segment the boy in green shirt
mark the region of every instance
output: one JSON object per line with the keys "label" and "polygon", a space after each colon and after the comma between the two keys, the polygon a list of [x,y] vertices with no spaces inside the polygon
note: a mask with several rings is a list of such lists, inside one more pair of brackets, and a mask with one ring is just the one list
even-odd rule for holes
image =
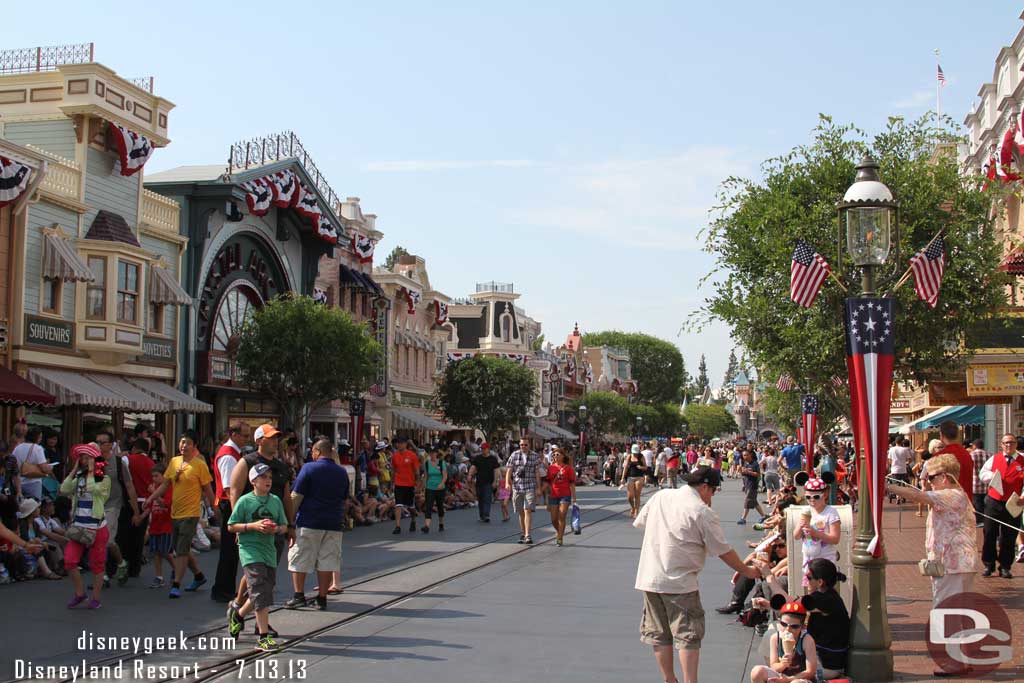
{"label": "boy in green shirt", "polygon": [[268,633],[269,619],[269,609],[273,603],[273,593],[276,580],[277,557],[273,535],[287,533],[288,529],[283,503],[278,497],[270,493],[272,482],[270,469],[265,463],[259,463],[249,469],[249,479],[253,486],[253,491],[239,498],[228,521],[228,531],[236,534],[240,561],[248,583],[249,598],[239,611],[229,610],[228,617],[229,634],[233,637],[238,637],[244,625],[244,616],[255,610],[258,634],[258,643],[256,649],[267,652],[277,650],[279,646]]}

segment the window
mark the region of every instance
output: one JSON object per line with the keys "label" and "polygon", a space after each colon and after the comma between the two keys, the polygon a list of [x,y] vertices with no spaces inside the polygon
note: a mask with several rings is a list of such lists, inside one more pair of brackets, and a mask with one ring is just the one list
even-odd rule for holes
{"label": "window", "polygon": [[138,315],[139,265],[118,260],[117,299],[117,322],[137,323]]}
{"label": "window", "polygon": [[420,352],[419,349],[413,349],[413,364],[414,366],[413,375],[418,378],[420,373],[419,370],[420,364],[419,360],[420,356]]}
{"label": "window", "polygon": [[163,334],[164,330],[164,305],[150,302],[149,307],[148,323],[150,332],[158,334]]}
{"label": "window", "polygon": [[362,316],[368,318],[369,316],[369,296],[363,293],[362,298],[361,306],[362,310]]}
{"label": "window", "polygon": [[106,286],[106,257],[89,256],[87,260],[88,265],[94,277],[93,281],[87,284],[86,297],[86,318],[96,320],[105,320]]}
{"label": "window", "polygon": [[353,313],[357,312],[356,305],[357,295],[354,288],[350,290],[350,303],[349,310]]}
{"label": "window", "polygon": [[62,280],[45,278],[43,282],[42,300],[41,305],[43,312],[61,315],[62,291]]}
{"label": "window", "polygon": [[512,318],[508,313],[502,315],[500,319],[501,337],[503,342],[511,342],[512,338]]}
{"label": "window", "polygon": [[408,346],[403,347],[404,363],[404,374],[407,375],[409,374],[410,365],[409,362],[409,350]]}

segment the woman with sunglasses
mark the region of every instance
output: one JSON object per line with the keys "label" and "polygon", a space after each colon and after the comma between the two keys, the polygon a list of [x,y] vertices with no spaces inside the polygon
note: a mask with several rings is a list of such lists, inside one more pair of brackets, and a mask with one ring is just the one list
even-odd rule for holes
{"label": "woman with sunglasses", "polygon": [[[805,497],[811,509],[809,515],[805,512],[802,523],[794,533],[794,539],[803,541],[803,562],[805,574],[808,565],[813,559],[822,558],[838,563],[839,556],[838,545],[841,534],[841,524],[838,512],[831,506],[827,504],[828,486],[821,478],[811,478],[804,485]],[[804,585],[808,587],[805,578]]]}
{"label": "woman with sunglasses", "polygon": [[792,681],[804,681],[813,682],[821,679],[815,640],[804,627],[807,610],[798,600],[785,603],[780,611],[780,619],[777,623],[777,632],[771,635],[769,647],[770,653],[769,666],[760,665],[753,668],[749,677],[752,683],[788,683]]}

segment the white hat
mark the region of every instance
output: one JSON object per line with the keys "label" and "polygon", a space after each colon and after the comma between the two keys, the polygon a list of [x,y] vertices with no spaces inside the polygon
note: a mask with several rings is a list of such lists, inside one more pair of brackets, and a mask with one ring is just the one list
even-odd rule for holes
{"label": "white hat", "polygon": [[669,447],[665,447],[663,451],[663,454],[670,457],[674,454],[673,450]]}
{"label": "white hat", "polygon": [[39,506],[39,502],[31,498],[25,498],[20,502],[17,514],[17,519],[24,519],[30,516]]}
{"label": "white hat", "polygon": [[631,448],[631,454],[640,454],[641,450],[639,444],[633,444]]}

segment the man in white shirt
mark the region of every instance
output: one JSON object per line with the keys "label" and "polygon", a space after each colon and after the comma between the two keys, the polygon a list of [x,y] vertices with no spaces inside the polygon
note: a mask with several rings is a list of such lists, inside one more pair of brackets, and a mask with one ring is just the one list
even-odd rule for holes
{"label": "man in white shirt", "polygon": [[[890,448],[888,452],[888,458],[890,470],[890,476],[895,479],[908,483],[910,483],[909,470],[909,465],[914,456],[913,450],[909,448],[909,440],[905,437],[901,437],[896,440],[895,445]],[[905,499],[899,498],[897,502],[905,502]],[[890,495],[890,503],[896,496]]]}
{"label": "man in white shirt", "polygon": [[33,427],[28,430],[24,442],[17,445],[12,453],[19,465],[22,485],[22,495],[41,501],[43,496],[42,478],[52,474],[52,468],[47,462],[44,450],[41,445],[42,437],[42,430],[37,427]]}
{"label": "man in white shirt", "polygon": [[756,579],[760,576],[759,569],[745,564],[726,541],[717,515],[710,506],[713,495],[721,483],[721,473],[712,468],[700,466],[684,478],[688,486],[659,491],[645,504],[634,522],[635,527],[645,529],[635,585],[644,595],[644,614],[641,625],[641,641],[651,645],[665,681],[676,681],[672,651],[673,644],[678,649],[682,671],[682,683],[697,683],[700,646],[705,627],[698,587],[698,576],[710,554],[716,556],[741,575]]}
{"label": "man in white shirt", "polygon": [[654,484],[657,482],[655,468],[655,453],[649,446],[645,446],[640,454],[644,457],[647,469],[647,478],[646,485]]}

